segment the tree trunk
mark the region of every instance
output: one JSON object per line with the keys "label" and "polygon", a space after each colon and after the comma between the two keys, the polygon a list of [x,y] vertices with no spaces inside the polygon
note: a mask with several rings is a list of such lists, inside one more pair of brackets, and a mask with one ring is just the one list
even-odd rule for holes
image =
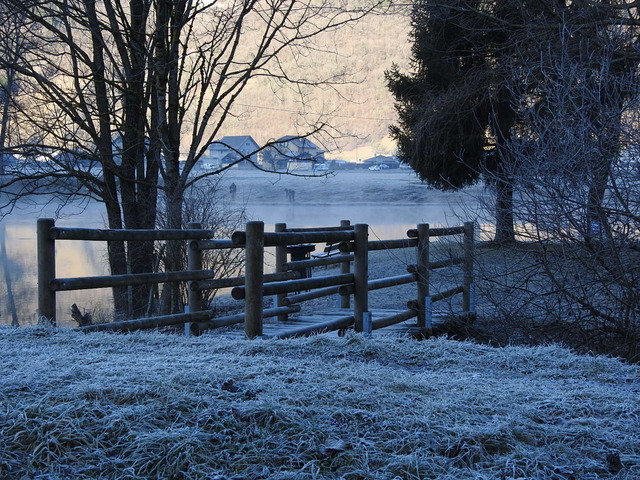
{"label": "tree trunk", "polygon": [[[156,74],[163,132],[163,141],[165,176],[166,219],[167,227],[171,229],[183,229],[182,215],[186,176],[186,172],[180,172],[180,136],[182,119],[181,114],[181,88],[179,66],[180,33],[183,26],[186,4],[182,2],[160,2],[157,11],[157,22],[156,37],[157,41],[156,62]],[[180,294],[180,285],[176,283],[163,284],[162,299],[162,309],[165,314],[181,312],[184,307],[184,300]],[[167,241],[166,246],[164,268],[168,271],[178,271],[185,268],[184,243],[177,241]]]}
{"label": "tree trunk", "polygon": [[[183,202],[184,188],[180,181],[178,169],[167,165],[167,177],[165,180],[167,183],[166,213],[167,227],[171,229],[179,229],[183,228]],[[177,313],[183,310],[184,306],[184,301],[180,294],[179,286],[177,283],[163,284],[162,299],[162,310],[163,314]],[[185,268],[185,254],[182,241],[167,241],[166,246],[164,263],[166,271],[179,271]]]}
{"label": "tree trunk", "polygon": [[493,111],[490,125],[496,137],[496,150],[495,154],[498,161],[494,177],[496,182],[495,233],[494,241],[500,244],[515,242],[513,195],[514,191],[514,180],[513,175],[509,173],[515,166],[513,158],[509,151],[509,145],[513,127],[516,121],[516,114],[514,108],[512,95],[509,89],[502,87],[497,92],[492,107]]}
{"label": "tree trunk", "polygon": [[500,175],[496,182],[495,226],[495,231],[494,242],[501,244],[510,243],[515,241],[514,219],[513,206],[513,184],[511,179],[506,175]]}
{"label": "tree trunk", "polygon": [[5,155],[2,150],[6,147],[6,140],[10,118],[9,109],[12,96],[15,90],[15,71],[10,69],[7,73],[6,84],[4,88],[0,89],[0,98],[2,102],[2,114],[0,128],[0,174],[4,174],[6,166],[5,163]]}
{"label": "tree trunk", "polygon": [[[120,206],[117,196],[117,190],[115,178],[112,172],[104,171],[105,185],[105,191],[103,194],[107,215],[108,227],[112,229],[122,229],[122,223]],[[112,241],[108,243],[108,258],[111,275],[127,274],[127,262],[125,245],[123,241]],[[116,318],[123,318],[128,317],[130,313],[128,297],[128,289],[125,287],[115,287],[112,289],[114,302],[114,313]]]}
{"label": "tree trunk", "polygon": [[[149,197],[149,189],[156,186],[152,177],[147,178],[145,170],[146,156],[146,115],[149,99],[146,91],[147,55],[145,40],[147,28],[147,9],[144,1],[134,0],[129,3],[131,14],[131,37],[127,44],[129,51],[130,63],[125,70],[127,88],[123,96],[122,153],[122,163],[119,169],[120,198],[125,229],[154,228],[156,219],[155,196]],[[153,242],[130,242],[126,244],[128,274],[152,272],[154,263]],[[130,286],[130,316],[139,317],[148,313],[149,286]],[[146,185],[147,181],[153,184]]]}
{"label": "tree trunk", "polygon": [[610,173],[611,160],[607,159],[603,159],[603,163],[599,168],[595,168],[590,183],[588,192],[585,223],[585,231],[584,238],[586,243],[588,244],[602,236],[607,234],[609,228],[607,216],[603,206]]}
{"label": "tree trunk", "polygon": [[604,235],[609,235],[609,228],[607,215],[604,209],[605,196],[609,183],[613,163],[620,154],[621,114],[624,110],[625,97],[619,90],[618,80],[615,76],[602,86],[599,102],[594,106],[595,111],[594,116],[597,120],[594,122],[598,132],[598,145],[599,155],[588,170],[589,182],[586,211],[584,239],[587,244],[597,237]]}

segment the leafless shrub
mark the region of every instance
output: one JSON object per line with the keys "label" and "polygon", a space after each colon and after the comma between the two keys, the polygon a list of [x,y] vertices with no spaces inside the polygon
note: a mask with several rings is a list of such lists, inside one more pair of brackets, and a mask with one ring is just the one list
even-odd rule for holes
{"label": "leafless shrub", "polygon": [[510,173],[518,185],[513,213],[522,245],[500,250],[509,264],[498,265],[485,262],[483,295],[494,305],[494,314],[504,321],[522,323],[527,335],[538,341],[561,341],[582,349],[619,355],[637,361],[640,357],[640,207],[640,185],[637,126],[640,120],[639,88],[634,70],[615,70],[620,49],[612,42],[625,40],[621,36],[599,47],[597,54],[590,52],[588,58],[577,58],[567,52],[537,69],[536,87],[518,109],[523,118],[522,127],[509,142],[510,153],[514,160],[510,166]]}
{"label": "leafless shrub", "polygon": [[[226,195],[227,190],[221,189],[222,179],[217,177],[209,180],[204,180],[193,185],[187,190],[184,201],[184,223],[183,228],[187,228],[190,223],[199,223],[203,229],[211,230],[215,239],[229,239],[234,231],[243,229],[246,218],[244,206],[232,204],[231,199]],[[243,266],[243,250],[238,249],[203,250],[203,268],[215,271],[215,278],[224,278],[237,276],[241,274]],[[157,248],[158,269],[166,271],[167,263],[167,252],[163,244],[159,244]],[[207,290],[202,292],[203,298],[203,306],[209,305],[217,293],[217,290]],[[178,290],[179,294],[178,303],[183,307],[187,302],[187,293],[186,285],[182,284]],[[180,252],[182,263],[187,257],[187,243],[183,241]],[[161,220],[157,228],[167,228]],[[176,266],[176,259],[171,259],[170,265]]]}

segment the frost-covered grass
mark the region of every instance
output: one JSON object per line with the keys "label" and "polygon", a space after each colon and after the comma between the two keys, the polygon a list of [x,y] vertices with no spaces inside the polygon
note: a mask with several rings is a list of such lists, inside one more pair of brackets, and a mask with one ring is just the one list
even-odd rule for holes
{"label": "frost-covered grass", "polygon": [[0,478],[5,479],[367,479],[640,479],[640,368],[604,357],[577,356],[560,347],[496,348],[441,339],[420,342],[377,335],[371,338],[354,335],[343,338],[322,336],[305,339],[244,341],[209,335],[197,339],[157,334],[81,334],[68,330],[0,328]]}

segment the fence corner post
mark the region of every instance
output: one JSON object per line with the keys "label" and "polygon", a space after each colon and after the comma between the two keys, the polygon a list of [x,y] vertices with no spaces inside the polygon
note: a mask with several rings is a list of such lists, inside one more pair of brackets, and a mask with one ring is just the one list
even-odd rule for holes
{"label": "fence corner post", "polygon": [[463,242],[464,254],[464,270],[463,293],[463,311],[472,313],[475,311],[475,307],[473,297],[474,292],[473,285],[474,252],[474,222],[464,222],[464,238]]}
{"label": "fence corner post", "polygon": [[254,221],[246,223],[245,267],[245,336],[250,339],[263,335],[263,287],[264,273],[263,269],[264,253],[264,223],[260,221]]}
{"label": "fence corner post", "polygon": [[[340,295],[340,308],[345,309],[350,308],[350,295]],[[351,269],[350,265],[350,261],[341,263],[341,274],[349,274]],[[345,229],[351,226],[350,220],[341,220],[340,227]]]}
{"label": "fence corner post", "polygon": [[369,310],[368,305],[368,224],[355,224],[354,247],[354,320],[356,332],[363,332],[363,314]]}
{"label": "fence corner post", "polygon": [[[203,259],[202,250],[199,248],[197,240],[192,240],[187,242],[187,269],[190,271],[198,271],[203,269]],[[194,287],[198,284],[194,281],[187,282],[188,292],[188,312],[196,312],[202,310],[203,306],[202,292]],[[201,223],[189,223],[186,228],[198,230],[202,228]],[[185,329],[188,325],[190,330],[194,325],[185,324]]]}
{"label": "fence corner post", "polygon": [[48,322],[53,326],[56,326],[56,292],[51,288],[51,284],[55,277],[55,241],[51,236],[50,231],[55,225],[55,220],[50,218],[41,218],[37,220],[37,240],[38,274],[38,315],[39,321],[43,319]]}
{"label": "fence corner post", "polygon": [[427,311],[426,300],[430,295],[429,276],[429,243],[430,241],[429,224],[419,224],[417,227],[418,236],[417,253],[417,268],[418,272],[417,285],[417,300],[418,304],[417,323],[418,328],[428,328],[426,315]]}
{"label": "fence corner post", "polygon": [[[284,245],[280,245],[275,247],[275,272],[284,272],[283,266],[287,261],[287,247]],[[273,306],[280,307],[284,305],[284,299],[286,296],[286,294],[276,294],[276,304]],[[286,223],[275,223],[275,232],[282,232],[286,231]],[[288,313],[278,315],[278,321],[288,321]]]}

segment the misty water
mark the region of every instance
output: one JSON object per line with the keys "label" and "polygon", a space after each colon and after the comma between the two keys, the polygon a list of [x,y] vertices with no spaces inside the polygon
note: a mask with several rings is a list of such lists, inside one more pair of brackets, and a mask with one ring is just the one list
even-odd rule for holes
{"label": "misty water", "polygon": [[[56,204],[40,205],[28,203],[22,204],[0,222],[0,324],[27,326],[37,324],[37,281],[36,224],[38,218],[56,218],[56,226],[91,228],[105,228],[106,224],[103,205],[93,202],[83,205],[69,205],[62,208]],[[370,225],[370,239],[405,238],[407,230],[422,222],[438,225],[460,224],[455,212],[460,210],[459,200],[443,195],[421,204],[406,204],[383,201],[374,195],[354,204],[324,202],[321,197],[317,203],[289,203],[276,198],[272,201],[242,197],[237,199],[238,206],[245,209],[248,220],[264,220],[266,231],[273,231],[275,223],[286,223],[289,227],[337,226],[342,219]],[[108,273],[106,258],[106,244],[102,242],[58,241],[56,245],[56,276],[61,278],[104,275]],[[57,292],[57,316],[59,324],[72,327],[74,323],[70,318],[70,306],[75,303],[82,310],[92,311],[95,321],[109,321],[112,310],[110,288],[69,292]],[[230,177],[229,181],[236,181],[242,189],[241,177]],[[321,250],[325,244],[319,244],[316,249]],[[303,187],[297,190],[302,197]]]}

